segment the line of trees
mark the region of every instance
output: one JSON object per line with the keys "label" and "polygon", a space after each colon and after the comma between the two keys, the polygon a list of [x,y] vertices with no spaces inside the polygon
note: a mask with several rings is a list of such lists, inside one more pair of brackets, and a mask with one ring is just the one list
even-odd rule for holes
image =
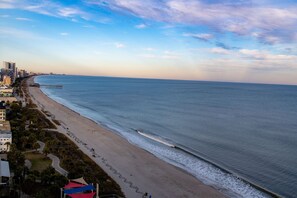
{"label": "line of trees", "polygon": [[73,142],[64,135],[56,131],[56,125],[37,109],[35,104],[32,104],[32,100],[30,99],[25,80],[16,83],[17,88],[17,94],[21,95],[25,98],[26,106],[23,106],[21,102],[11,103],[8,108],[7,117],[11,124],[13,142],[11,146],[11,150],[8,154],[8,159],[10,163],[11,169],[14,174],[12,186],[13,190],[9,197],[19,197],[21,192],[37,197],[59,197],[60,193],[60,188],[66,184],[68,179],[63,176],[56,173],[53,168],[49,167],[42,172],[34,171],[30,171],[25,165],[25,157],[24,152],[30,150],[37,150],[39,147],[37,140],[45,142],[44,155],[52,153],[60,158],[62,167],[68,171],[69,171],[68,178],[73,178],[84,177],[88,183],[100,183],[100,192],[103,194],[116,194],[124,198],[124,196],[118,184],[109,176],[91,159],[80,150],[78,148]]}

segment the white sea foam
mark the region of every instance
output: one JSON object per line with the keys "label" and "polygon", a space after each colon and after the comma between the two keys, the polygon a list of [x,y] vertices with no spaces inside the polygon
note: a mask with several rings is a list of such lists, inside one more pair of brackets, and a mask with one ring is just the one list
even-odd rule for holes
{"label": "white sea foam", "polygon": [[226,194],[232,197],[240,197],[259,198],[270,197],[265,194],[251,186],[251,185],[232,175],[223,171],[216,167],[195,157],[173,148],[168,147],[160,145],[156,145],[151,143],[144,139],[133,134],[129,138],[133,143],[147,150],[162,159],[169,163],[181,168],[187,171],[192,174],[204,183],[212,186]]}
{"label": "white sea foam", "polygon": [[181,168],[185,170],[196,177],[201,181],[206,184],[212,186],[227,195],[231,197],[263,198],[269,196],[258,190],[246,182],[229,173],[227,173],[216,167],[206,162],[184,152],[171,147],[159,141],[156,141],[156,138],[149,138],[139,134],[135,132],[125,130],[121,128],[119,124],[113,122],[105,118],[96,112],[79,106],[52,94],[45,89],[42,89],[43,92],[51,98],[58,102],[88,118],[91,119],[100,124],[103,124],[107,127],[118,133],[124,137],[131,143],[140,147],[150,152],[159,158],[171,164]]}

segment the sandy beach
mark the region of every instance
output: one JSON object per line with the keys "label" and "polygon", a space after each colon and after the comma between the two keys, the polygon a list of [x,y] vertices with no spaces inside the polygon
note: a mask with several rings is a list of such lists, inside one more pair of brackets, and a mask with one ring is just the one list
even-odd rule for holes
{"label": "sandy beach", "polygon": [[[32,97],[32,101],[37,104],[39,108],[43,108],[48,111],[58,120],[63,124],[58,127],[58,131],[64,134],[77,144],[81,150],[89,156],[117,182],[126,196],[130,198],[142,197],[143,193],[146,192],[154,198],[157,197],[167,198],[178,197],[224,197],[224,195],[217,190],[204,184],[193,176],[178,168],[163,161],[146,151],[131,144],[126,140],[113,132],[109,131],[101,126],[58,103],[49,98],[41,92],[39,88],[33,87],[29,87],[29,92]],[[32,83],[34,78],[30,78],[27,83]]]}

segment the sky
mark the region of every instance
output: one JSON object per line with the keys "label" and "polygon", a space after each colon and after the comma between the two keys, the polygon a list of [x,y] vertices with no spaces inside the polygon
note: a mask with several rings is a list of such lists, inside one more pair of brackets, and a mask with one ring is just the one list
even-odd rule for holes
{"label": "sky", "polygon": [[16,62],[17,67],[37,72],[49,72],[82,75],[113,76],[145,78],[179,79],[194,80],[287,84],[297,85],[297,0],[158,0],[27,0],[0,0],[0,61],[9,61]]}

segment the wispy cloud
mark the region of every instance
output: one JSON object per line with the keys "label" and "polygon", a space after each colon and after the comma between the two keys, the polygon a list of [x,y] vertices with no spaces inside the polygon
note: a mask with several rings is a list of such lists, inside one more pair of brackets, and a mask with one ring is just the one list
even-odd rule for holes
{"label": "wispy cloud", "polygon": [[13,28],[7,27],[0,27],[0,34],[1,36],[10,37],[25,39],[33,39],[31,40],[40,39],[45,39],[45,38],[32,32],[25,30]]}
{"label": "wispy cloud", "polygon": [[231,46],[227,44],[222,42],[217,41],[214,43],[217,47],[222,48],[228,50],[233,50],[240,49],[240,48],[235,46]]}
{"label": "wispy cloud", "polygon": [[[295,55],[278,54],[274,54],[270,53],[267,51],[256,50],[246,49],[243,49],[239,50],[239,52],[242,56],[243,57],[254,60],[266,60],[273,61],[295,61],[297,64],[297,56]],[[297,65],[296,63],[296,67],[297,69]]]}
{"label": "wispy cloud", "polygon": [[218,48],[214,48],[210,49],[210,52],[216,54],[221,54],[226,55],[231,53],[230,50],[228,50],[224,48],[216,47]]}
{"label": "wispy cloud", "polygon": [[113,44],[115,45],[114,46],[119,49],[121,48],[125,48],[126,46],[122,43],[117,42]]}
{"label": "wispy cloud", "polygon": [[45,15],[56,17],[63,17],[68,18],[77,17],[86,20],[90,18],[89,13],[85,12],[79,8],[66,6],[60,3],[59,3],[52,1],[41,0],[37,1],[21,0],[23,1],[17,0],[0,0],[0,8],[11,9],[17,9],[29,11]]}
{"label": "wispy cloud", "polygon": [[147,25],[142,23],[143,24],[139,24],[134,27],[138,29],[143,29],[147,28]]}
{"label": "wispy cloud", "polygon": [[16,0],[0,0],[0,8],[3,9],[8,9],[13,8],[13,5],[11,4],[16,3]]}
{"label": "wispy cloud", "polygon": [[214,36],[212,34],[204,33],[197,34],[193,33],[184,33],[183,36],[188,37],[193,37],[193,38],[205,41],[208,41],[214,38]]}
{"label": "wispy cloud", "polygon": [[68,36],[70,34],[66,32],[61,32],[60,35],[63,36]]}
{"label": "wispy cloud", "polygon": [[65,7],[60,7],[62,8],[58,8],[57,13],[59,16],[66,17],[73,17],[80,16],[82,18],[86,19],[88,18],[88,14],[81,10],[77,8]]}
{"label": "wispy cloud", "polygon": [[164,51],[162,55],[161,54],[161,58],[166,59],[179,59],[181,56],[179,53],[171,51]]}
{"label": "wispy cloud", "polygon": [[166,59],[170,60],[171,59],[176,60],[181,58],[181,54],[176,52],[167,50],[165,51],[159,52],[151,50],[152,51],[147,50],[148,52],[149,53],[140,54],[140,56],[144,58],[155,59]]}
{"label": "wispy cloud", "polygon": [[20,17],[18,17],[14,19],[17,19],[15,20],[24,21],[32,21],[32,19]]}
{"label": "wispy cloud", "polygon": [[146,48],[143,49],[143,50],[151,52],[151,51],[155,51],[155,49],[150,47]]}
{"label": "wispy cloud", "polygon": [[252,3],[242,3],[227,1],[230,3],[206,3],[206,1],[198,0],[190,0],[186,1],[182,0],[162,0],[164,1],[154,0],[143,1],[141,0],[111,0],[109,1],[87,1],[90,3],[96,4],[100,6],[108,6],[112,9],[132,14],[142,18],[171,23],[177,23],[195,25],[204,25],[221,32],[231,32],[238,35],[253,36],[262,42],[270,44],[297,41],[296,35],[295,35],[297,24],[297,5],[293,5],[289,7],[280,7],[262,4],[256,4],[254,0]]}

